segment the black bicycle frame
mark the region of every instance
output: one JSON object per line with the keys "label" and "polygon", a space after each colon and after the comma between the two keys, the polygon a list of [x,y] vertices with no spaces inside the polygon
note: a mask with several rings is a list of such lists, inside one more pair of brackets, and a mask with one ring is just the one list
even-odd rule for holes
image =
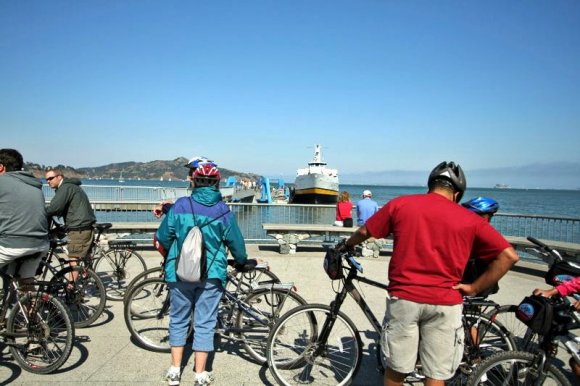
{"label": "black bicycle frame", "polygon": [[371,286],[387,290],[388,286],[380,282],[363,277],[359,277],[356,267],[351,266],[345,280],[342,290],[338,292],[334,300],[330,303],[331,313],[326,319],[321,331],[322,332],[317,342],[319,344],[314,355],[320,355],[327,341],[338,315],[340,309],[346,298],[347,294],[357,303],[377,333],[381,334],[381,324],[371,310],[367,303],[353,283],[354,280],[367,284]]}

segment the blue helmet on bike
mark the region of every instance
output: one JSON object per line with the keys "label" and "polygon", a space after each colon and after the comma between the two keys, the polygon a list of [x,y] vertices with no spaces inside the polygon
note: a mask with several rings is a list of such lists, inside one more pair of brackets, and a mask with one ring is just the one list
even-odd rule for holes
{"label": "blue helmet on bike", "polygon": [[462,206],[478,214],[494,214],[498,211],[499,207],[499,203],[495,200],[491,198],[485,197],[477,197],[469,200],[469,201],[462,203]]}

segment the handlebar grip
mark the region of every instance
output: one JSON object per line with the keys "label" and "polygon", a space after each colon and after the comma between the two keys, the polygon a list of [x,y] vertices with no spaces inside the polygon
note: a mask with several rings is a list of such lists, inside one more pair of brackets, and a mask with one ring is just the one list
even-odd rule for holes
{"label": "handlebar grip", "polygon": [[545,249],[550,249],[549,246],[535,238],[531,236],[529,236],[528,235],[527,240]]}

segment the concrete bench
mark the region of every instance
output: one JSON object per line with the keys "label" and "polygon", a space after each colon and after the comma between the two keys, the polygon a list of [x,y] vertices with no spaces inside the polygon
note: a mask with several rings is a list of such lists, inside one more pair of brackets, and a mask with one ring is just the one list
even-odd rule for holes
{"label": "concrete bench", "polygon": [[[322,245],[334,245],[341,236],[348,237],[358,228],[354,227],[350,228],[323,224],[280,224],[266,223],[261,226],[266,231],[267,235],[276,239],[279,245],[281,254],[295,254],[298,242],[314,237],[323,237]],[[363,257],[370,257],[368,256],[378,257],[381,248],[388,243],[385,239],[369,239],[364,244],[362,250]]]}

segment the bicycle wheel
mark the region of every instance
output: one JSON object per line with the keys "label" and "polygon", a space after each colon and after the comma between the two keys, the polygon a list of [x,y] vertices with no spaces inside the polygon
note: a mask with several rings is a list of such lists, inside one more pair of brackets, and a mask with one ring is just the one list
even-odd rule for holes
{"label": "bicycle wheel", "polygon": [[101,279],[105,287],[107,299],[114,300],[122,300],[127,287],[130,281],[137,275],[147,270],[146,264],[143,258],[135,251],[128,249],[113,248],[104,253],[94,264],[94,270]]}
{"label": "bicycle wheel", "polygon": [[[280,385],[320,384],[325,385],[348,385],[356,375],[361,363],[362,355],[362,345],[359,333],[351,320],[343,313],[339,312],[330,331],[325,331],[324,327],[329,320],[331,311],[329,306],[320,304],[298,306],[282,316],[272,330],[267,345],[267,363],[273,376]],[[319,342],[319,337],[327,335],[329,337],[323,342]]]}
{"label": "bicycle wheel", "polygon": [[535,354],[520,351],[499,352],[484,360],[474,371],[468,379],[467,386],[490,386],[494,385],[511,386],[535,385],[539,375],[546,375],[546,379],[540,384],[548,386],[562,385],[563,386],[572,386],[570,382],[559,369],[558,369],[551,363],[547,364],[546,373],[542,374],[538,370],[539,359]]}
{"label": "bicycle wheel", "polygon": [[225,287],[226,291],[235,292],[238,284],[241,282],[240,286],[242,291],[247,293],[258,287],[271,285],[280,283],[280,279],[272,272],[267,269],[257,269],[244,273],[240,272],[236,272],[232,279],[229,277]]}
{"label": "bicycle wheel", "polygon": [[[74,337],[74,327],[69,312],[59,299],[48,294],[38,293],[28,293],[19,300],[23,308],[17,304],[9,315],[6,326],[7,333],[5,337],[6,342],[12,355],[21,368],[27,371],[38,374],[48,374],[60,368],[68,359],[72,349]],[[37,311],[29,316],[29,310],[34,306]]]}
{"label": "bicycle wheel", "polygon": [[516,317],[516,311],[518,307],[517,305],[505,305],[487,314],[488,318],[499,322],[510,332],[516,345],[517,350],[531,352],[535,351],[539,345],[540,340],[540,336],[532,331],[522,322]]}
{"label": "bicycle wheel", "polygon": [[[86,327],[92,324],[101,316],[106,304],[105,290],[102,282],[94,271],[79,266],[67,267],[56,273],[50,282],[51,293],[55,294],[69,309],[75,327],[80,328]],[[77,278],[74,282],[70,281],[70,274],[75,271]]]}
{"label": "bicycle wheel", "polygon": [[463,386],[467,384],[467,379],[474,369],[482,360],[498,352],[516,350],[516,345],[511,335],[503,325],[497,321],[489,318],[484,313],[483,315],[478,312],[469,312],[464,310],[463,321],[466,336],[465,341],[463,357],[461,362],[453,377],[445,382],[447,386]]}
{"label": "bicycle wheel", "polygon": [[256,362],[262,365],[266,364],[266,345],[269,335],[271,329],[280,317],[286,312],[298,306],[307,304],[305,300],[295,292],[291,290],[272,288],[271,289],[263,288],[251,292],[244,300],[245,305],[251,306],[251,310],[239,310],[236,317],[235,326],[238,330],[245,350],[252,358]]}
{"label": "bicycle wheel", "polygon": [[464,315],[465,320],[464,322],[467,329],[473,329],[472,338],[465,341],[474,346],[469,348],[479,357],[486,357],[498,351],[512,351],[518,348],[510,332],[497,320],[491,319],[485,315]]}
{"label": "bicycle wheel", "polygon": [[137,283],[127,294],[124,306],[124,316],[126,325],[132,336],[141,347],[158,352],[170,352],[169,337],[169,290],[163,278],[150,278]]}
{"label": "bicycle wheel", "polygon": [[127,286],[124,295],[123,300],[126,301],[127,295],[137,283],[149,278],[157,278],[162,277],[163,271],[163,267],[159,266],[160,267],[156,267],[148,269],[147,270],[136,275]]}

